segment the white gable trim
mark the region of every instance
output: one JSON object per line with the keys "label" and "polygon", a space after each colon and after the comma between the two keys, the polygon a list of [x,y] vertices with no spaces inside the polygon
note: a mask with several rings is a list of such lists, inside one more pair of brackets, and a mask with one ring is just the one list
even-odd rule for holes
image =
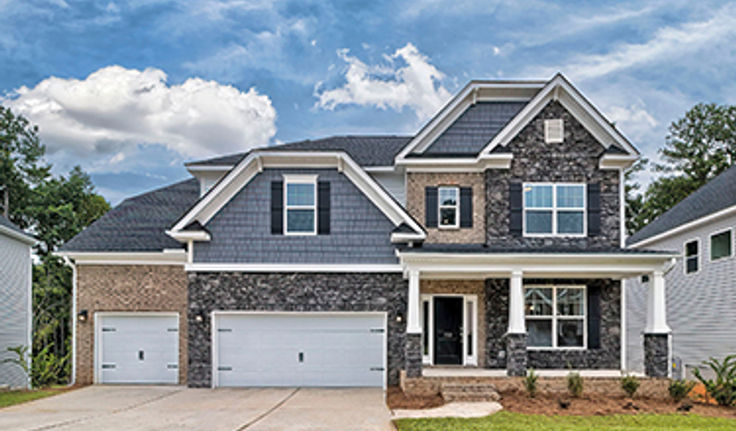
{"label": "white gable trim", "polygon": [[186,262],[186,251],[182,249],[164,249],[163,251],[141,252],[57,252],[53,254],[66,259],[74,259],[76,265],[184,265]]}
{"label": "white gable trim", "polygon": [[35,245],[37,241],[32,237],[28,235],[20,233],[14,230],[3,225],[0,225],[0,233],[4,234],[9,237],[24,243],[28,245]]}
{"label": "white gable trim", "polygon": [[325,168],[338,169],[377,207],[389,218],[395,226],[405,223],[417,232],[422,239],[426,236],[420,225],[368,174],[351,158],[345,152],[317,152],[255,151],[237,165],[215,186],[188,211],[167,233],[174,238],[182,233],[184,227],[195,221],[205,225],[216,214],[248,183],[265,168]]}

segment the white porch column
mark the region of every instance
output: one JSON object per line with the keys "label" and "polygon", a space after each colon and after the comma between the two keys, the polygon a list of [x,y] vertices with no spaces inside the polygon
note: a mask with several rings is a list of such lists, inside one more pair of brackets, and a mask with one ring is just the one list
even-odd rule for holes
{"label": "white porch column", "polygon": [[672,332],[667,323],[666,314],[666,306],[665,283],[664,274],[662,270],[652,272],[650,279],[648,294],[647,315],[647,322],[645,332],[652,334],[666,334]]}
{"label": "white porch column", "polygon": [[415,270],[410,270],[409,273],[408,298],[407,323],[407,333],[412,334],[421,334],[422,330],[422,327],[420,323],[420,303],[419,299],[420,295],[419,280],[419,271]]}
{"label": "white porch column", "polygon": [[512,272],[510,280],[509,305],[509,319],[508,334],[526,334],[525,320],[524,299],[523,284],[522,279],[523,275],[522,271],[516,270]]}

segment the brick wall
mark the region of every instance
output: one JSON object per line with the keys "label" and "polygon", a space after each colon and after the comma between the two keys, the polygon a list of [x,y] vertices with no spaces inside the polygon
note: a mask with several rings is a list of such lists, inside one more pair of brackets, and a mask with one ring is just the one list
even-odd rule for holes
{"label": "brick wall", "polygon": [[89,318],[87,322],[77,322],[77,364],[76,379],[79,384],[93,384],[94,366],[93,360],[94,350],[94,316],[95,312],[162,311],[179,313],[179,377],[181,385],[186,382],[187,346],[187,278],[184,269],[180,266],[146,265],[79,265],[77,271],[77,310],[88,310]]}
{"label": "brick wall", "polygon": [[407,186],[406,205],[408,212],[423,225],[425,221],[425,188],[429,186],[449,186],[472,187],[473,193],[473,228],[444,229],[434,228],[428,228],[427,243],[485,243],[485,195],[484,174],[480,173],[407,173]]}

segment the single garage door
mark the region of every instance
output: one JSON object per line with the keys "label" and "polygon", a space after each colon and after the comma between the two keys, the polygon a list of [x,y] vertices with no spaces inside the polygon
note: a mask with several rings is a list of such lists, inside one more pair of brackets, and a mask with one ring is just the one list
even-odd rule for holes
{"label": "single garage door", "polygon": [[104,383],[178,384],[178,317],[174,315],[121,314],[98,316],[98,382]]}
{"label": "single garage door", "polygon": [[370,386],[382,387],[385,380],[385,315],[381,313],[293,313],[234,314],[223,313],[215,315],[215,386],[316,386],[321,387]]}

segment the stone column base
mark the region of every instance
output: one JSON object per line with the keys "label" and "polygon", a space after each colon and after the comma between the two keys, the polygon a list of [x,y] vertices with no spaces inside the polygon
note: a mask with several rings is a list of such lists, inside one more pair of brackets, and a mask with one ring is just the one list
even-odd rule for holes
{"label": "stone column base", "polygon": [[650,377],[668,377],[670,365],[669,362],[669,334],[653,333],[644,333],[644,360],[645,374]]}
{"label": "stone column base", "polygon": [[520,334],[506,334],[506,368],[508,376],[526,376],[528,358],[527,351],[527,334],[522,333]]}
{"label": "stone column base", "polygon": [[405,350],[404,354],[405,364],[405,369],[406,377],[412,378],[414,377],[422,377],[422,362],[421,339],[421,334],[407,333],[405,341]]}

